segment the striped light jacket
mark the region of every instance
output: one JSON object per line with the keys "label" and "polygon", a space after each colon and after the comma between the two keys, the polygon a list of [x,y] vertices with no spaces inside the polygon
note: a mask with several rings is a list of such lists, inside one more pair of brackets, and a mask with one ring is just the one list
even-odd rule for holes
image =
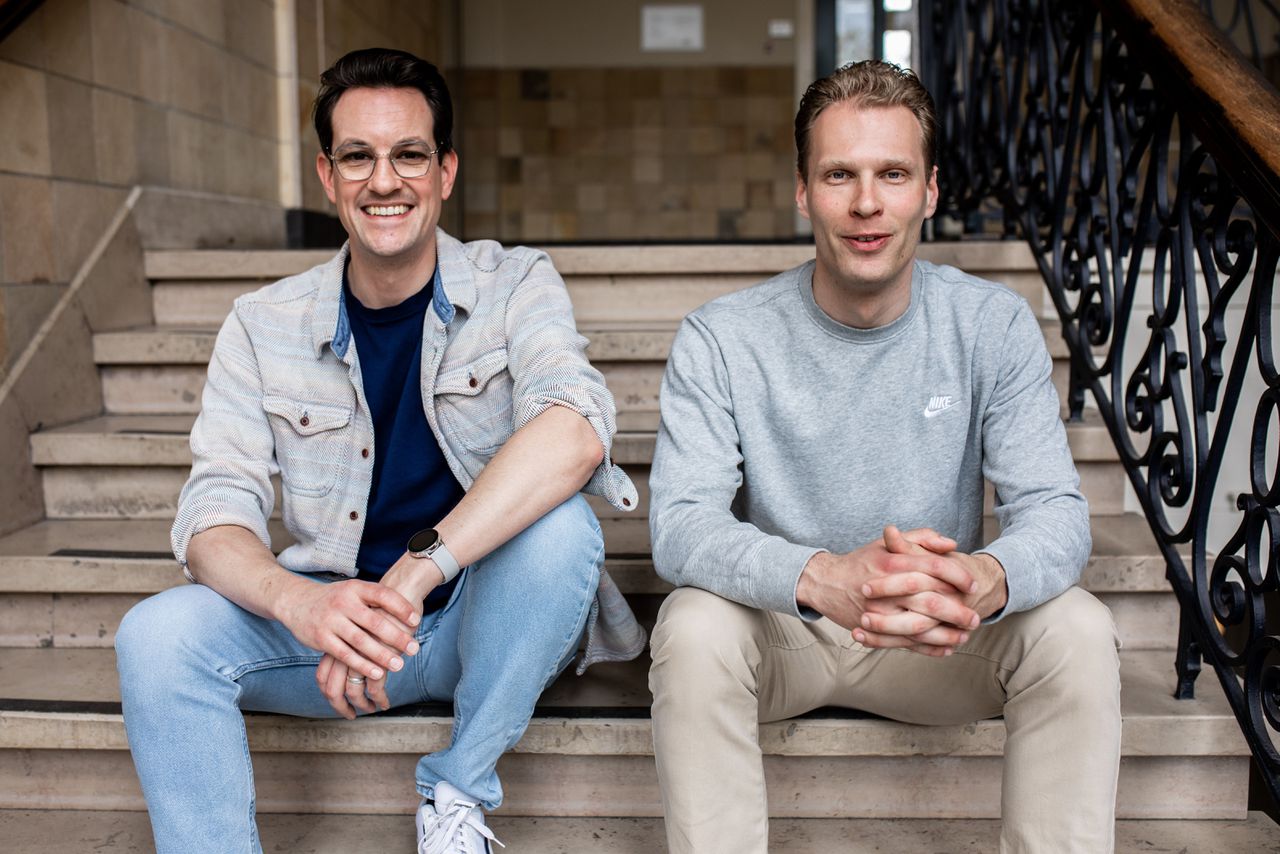
{"label": "striped light jacket", "polygon": [[[211,527],[230,524],[248,528],[270,547],[267,522],[274,505],[273,475],[280,474],[283,524],[296,541],[279,553],[278,562],[289,570],[354,576],[373,470],[360,449],[373,448],[374,434],[342,293],[346,246],[330,262],[238,298],[218,335],[191,440],[194,467],[181,495],[171,537],[174,554],[186,573],[190,538]],[[424,325],[420,380],[426,418],[452,472],[465,490],[512,433],[554,404],[566,406],[588,419],[605,450],[604,459],[584,489],[624,511],[637,506],[637,489],[609,455],[615,427],[614,401],[600,374],[584,356],[586,340],[577,332],[566,287],[545,253],[522,247],[506,249],[494,241],[461,242],[438,230],[433,306]],[[644,649],[645,635],[614,582],[603,572],[578,673],[595,662],[633,659]]]}

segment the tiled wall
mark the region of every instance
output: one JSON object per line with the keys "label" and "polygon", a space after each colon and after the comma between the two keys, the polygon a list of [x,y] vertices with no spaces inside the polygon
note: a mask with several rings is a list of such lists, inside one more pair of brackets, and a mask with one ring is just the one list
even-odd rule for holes
{"label": "tiled wall", "polygon": [[0,375],[30,339],[134,183],[270,200],[277,196],[277,130],[273,4],[270,0],[47,0],[0,44]]}
{"label": "tiled wall", "polygon": [[469,69],[451,79],[460,118],[461,200],[466,238],[492,237],[504,241],[787,239],[794,236],[793,71],[790,67],[708,67],[662,68]]}

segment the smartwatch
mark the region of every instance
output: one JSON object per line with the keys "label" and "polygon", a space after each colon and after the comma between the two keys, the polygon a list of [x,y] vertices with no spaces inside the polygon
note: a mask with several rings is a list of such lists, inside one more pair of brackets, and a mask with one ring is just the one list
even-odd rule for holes
{"label": "smartwatch", "polygon": [[453,580],[461,571],[461,567],[446,547],[437,530],[429,528],[418,531],[410,538],[407,545],[407,550],[412,557],[421,559],[426,558],[431,559],[440,570],[446,583]]}

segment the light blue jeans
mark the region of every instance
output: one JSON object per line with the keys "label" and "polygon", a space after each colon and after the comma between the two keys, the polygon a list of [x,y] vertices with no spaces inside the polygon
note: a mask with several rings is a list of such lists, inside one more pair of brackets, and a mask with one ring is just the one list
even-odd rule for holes
{"label": "light blue jeans", "polygon": [[[194,585],[167,590],[138,604],[125,617],[115,639],[127,736],[150,814],[158,854],[204,851],[261,852],[255,818],[254,785],[242,709],[320,718],[336,717],[313,678],[321,655],[297,641],[282,624],[252,615],[205,586]],[[417,791],[429,797],[437,781],[446,780],[492,810],[503,800],[495,765],[525,732],[539,695],[574,658],[594,597],[603,560],[603,543],[596,517],[582,496],[574,496],[465,572],[446,607],[425,617],[415,633],[421,649],[401,671],[388,674],[387,693],[392,705],[453,700],[454,722],[450,747],[420,759],[416,772]]]}

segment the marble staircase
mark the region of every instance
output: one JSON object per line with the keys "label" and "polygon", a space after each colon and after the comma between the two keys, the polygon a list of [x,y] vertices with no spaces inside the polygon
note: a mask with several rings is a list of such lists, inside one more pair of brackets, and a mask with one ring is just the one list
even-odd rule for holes
{"label": "marble staircase", "polygon": [[[168,523],[191,460],[187,444],[216,330],[235,296],[328,259],[329,252],[148,252],[154,324],[93,336],[105,411],[96,417],[31,435],[31,453],[42,474],[47,519],[0,539],[0,826],[21,835],[62,811],[95,810],[90,826],[136,828],[143,807],[124,739],[111,643],[120,618],[136,600],[184,581],[168,550]],[[1125,479],[1099,417],[1086,408],[1085,419],[1066,428],[1093,514],[1095,550],[1082,583],[1113,609],[1123,642],[1124,750],[1120,782],[1121,838],[1156,819],[1176,819],[1190,835],[1204,821],[1250,833],[1280,852],[1280,836],[1266,819],[1247,819],[1248,751],[1211,677],[1203,680],[1196,701],[1171,699],[1177,606],[1163,579],[1164,566],[1141,517],[1126,511]],[[997,816],[1004,728],[999,720],[962,727],[918,728],[837,710],[820,710],[799,720],[762,726],[772,811],[793,840],[838,832],[880,833],[889,819],[915,819],[898,830],[908,836],[961,827],[955,848],[867,847],[867,851],[988,850]],[[751,284],[812,256],[811,247],[680,247],[555,248],[551,253],[569,288],[580,327],[618,402],[620,431],[614,454],[640,488],[640,507],[626,515],[593,500],[605,531],[609,570],[648,621],[669,587],[653,573],[645,515],[661,372],[681,316],[710,298]],[[501,812],[520,850],[652,851],[660,849],[660,809],[650,741],[645,661],[595,668],[586,678],[564,677],[548,691],[524,740],[500,765],[509,796]],[[450,723],[448,707],[423,706],[352,723],[248,715],[264,827],[288,828],[296,814],[345,814],[360,822],[411,811],[416,800],[408,781],[416,755],[445,743]],[[1012,243],[923,246],[923,254],[1015,288],[1041,316],[1061,390],[1066,378],[1066,355],[1026,248]],[[559,832],[595,834],[591,843],[554,842]],[[281,549],[289,540],[276,521],[273,546]],[[776,850],[819,850],[781,841]]]}

